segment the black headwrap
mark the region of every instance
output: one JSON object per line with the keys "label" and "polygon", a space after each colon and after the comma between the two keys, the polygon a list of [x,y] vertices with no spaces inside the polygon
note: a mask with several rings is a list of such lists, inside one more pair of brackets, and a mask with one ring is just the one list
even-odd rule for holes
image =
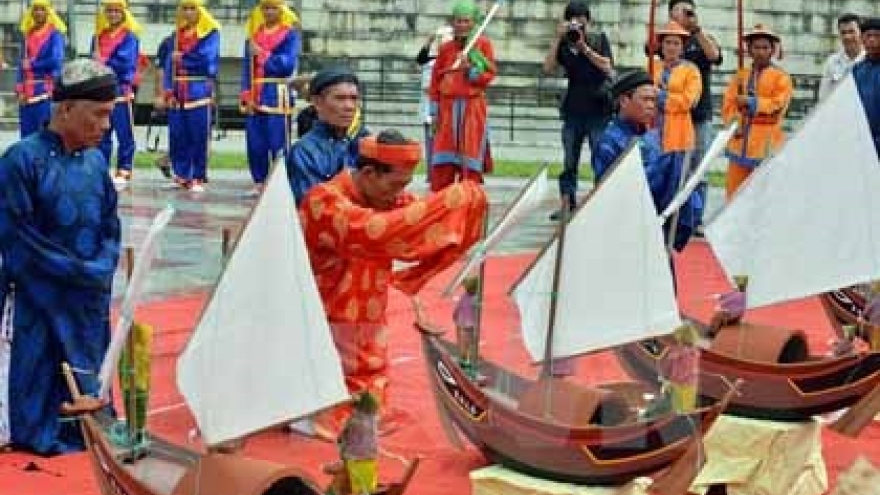
{"label": "black headwrap", "polygon": [[862,21],[860,25],[860,29],[862,33],[869,31],[880,31],[880,18],[874,17],[867,17],[862,19]]}
{"label": "black headwrap", "polygon": [[639,69],[633,69],[619,75],[611,84],[611,93],[614,99],[643,85],[654,85],[653,81],[646,71]]}
{"label": "black headwrap", "polygon": [[53,101],[80,100],[87,100],[103,102],[113,101],[116,97],[117,85],[117,79],[113,71],[99,62],[89,59],[77,59],[67,63],[63,66],[61,76],[56,79],[53,91]]}
{"label": "black headwrap", "polygon": [[309,86],[309,92],[313,95],[319,95],[326,89],[331,86],[342,83],[350,83],[360,87],[360,83],[358,78],[349,68],[342,66],[336,66],[323,69],[316,74],[312,79]]}

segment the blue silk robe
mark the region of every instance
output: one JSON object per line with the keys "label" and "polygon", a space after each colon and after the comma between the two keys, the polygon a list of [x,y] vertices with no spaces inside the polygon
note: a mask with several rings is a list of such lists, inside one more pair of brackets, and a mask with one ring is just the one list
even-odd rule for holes
{"label": "blue silk robe", "polygon": [[69,396],[61,371],[61,362],[68,362],[74,370],[83,393],[92,394],[98,390],[97,374],[108,345],[111,288],[120,248],[120,225],[117,213],[117,195],[107,171],[107,163],[99,150],[92,149],[71,153],[65,151],[59,136],[44,129],[11,146],[0,160],[0,252],[3,262],[0,272],[6,304],[12,304],[12,340],[9,373],[9,419],[12,443],[17,447],[48,455],[81,449],[82,441],[75,422],[60,420],[60,406]]}
{"label": "blue silk robe", "polygon": [[880,60],[873,60],[867,58],[855,65],[852,71],[858,91],[868,119],[875,147],[880,156]]}
{"label": "blue silk robe", "polygon": [[291,150],[287,157],[287,172],[291,187],[298,205],[309,190],[314,186],[329,180],[346,167],[354,167],[358,157],[357,141],[369,133],[362,127],[355,136],[336,137],[330,126],[321,121],[317,121],[313,128],[292,146]]}
{"label": "blue silk robe", "polygon": [[[592,157],[592,166],[595,179],[598,183],[626,150],[633,139],[637,138],[649,187],[658,213],[667,207],[678,192],[684,160],[684,153],[664,153],[659,134],[656,130],[643,132],[634,125],[616,117],[604,132]],[[674,248],[679,251],[684,248],[699,223],[704,205],[704,201],[699,192],[694,191],[680,210]],[[664,230],[668,238],[670,226],[668,221]]]}

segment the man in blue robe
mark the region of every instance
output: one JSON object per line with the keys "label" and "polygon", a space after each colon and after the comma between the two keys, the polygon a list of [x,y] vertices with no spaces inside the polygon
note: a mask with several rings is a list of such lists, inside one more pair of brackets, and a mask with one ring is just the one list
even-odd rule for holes
{"label": "man in blue robe", "polygon": [[[635,139],[639,147],[648,182],[656,208],[659,213],[668,206],[679,190],[684,162],[684,153],[664,153],[658,132],[647,128],[654,122],[656,111],[656,90],[650,77],[643,70],[634,70],[620,76],[612,85],[612,93],[618,104],[618,114],[610,123],[601,137],[592,156],[592,167],[597,184],[624,153]],[[682,250],[699,223],[703,208],[703,199],[696,190],[680,209],[673,247],[678,251]],[[672,229],[668,221],[664,229],[668,238]]]}
{"label": "man in blue robe", "polygon": [[856,85],[868,119],[875,147],[880,156],[880,18],[867,18],[862,21],[861,28],[865,53],[865,58],[854,66],[852,71]]}
{"label": "man in blue robe", "polygon": [[359,81],[355,74],[344,68],[336,67],[323,70],[316,74],[310,85],[311,100],[317,110],[318,120],[309,132],[293,145],[287,157],[287,171],[291,187],[298,205],[309,190],[314,186],[329,180],[346,167],[354,167],[358,157],[357,144],[359,139],[368,133],[357,121],[360,104]]}
{"label": "man in blue robe", "polygon": [[96,147],[108,129],[116,97],[117,78],[111,69],[92,59],[79,59],[65,64],[52,96],[56,103],[49,126],[12,145],[0,159],[0,295],[3,301],[0,341],[10,352],[0,376],[8,372],[8,381],[0,382],[0,427],[7,426],[6,432],[0,430],[0,443],[11,443],[14,448],[50,455],[81,449],[83,444],[76,422],[61,418],[61,406],[71,398],[60,369],[63,362],[69,363],[84,394],[95,394],[98,389],[98,372],[108,345],[111,288],[120,248],[120,225],[117,213],[117,194],[108,172],[107,160]]}

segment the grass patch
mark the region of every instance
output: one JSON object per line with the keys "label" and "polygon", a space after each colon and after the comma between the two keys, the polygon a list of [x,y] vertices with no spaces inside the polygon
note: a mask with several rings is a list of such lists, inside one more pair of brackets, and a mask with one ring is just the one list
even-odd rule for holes
{"label": "grass patch", "polygon": [[[543,162],[531,161],[495,160],[493,176],[504,177],[515,177],[524,178],[532,176],[539,168]],[[246,169],[247,165],[245,153],[235,152],[219,152],[211,152],[209,169],[225,169],[229,170],[240,169]],[[135,168],[154,167],[156,159],[161,155],[158,153],[138,151],[135,157]],[[715,187],[722,187],[725,183],[725,176],[723,172],[710,171],[708,175],[708,182]],[[593,180],[591,168],[585,162],[579,169],[579,179],[589,181]],[[556,178],[562,171],[562,164],[555,163],[550,165],[550,176]],[[425,164],[420,164],[416,170],[416,174],[425,174]]]}

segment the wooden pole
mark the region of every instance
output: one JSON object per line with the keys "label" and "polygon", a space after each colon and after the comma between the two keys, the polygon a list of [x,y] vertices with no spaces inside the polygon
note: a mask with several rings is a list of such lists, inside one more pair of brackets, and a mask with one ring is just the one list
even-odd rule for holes
{"label": "wooden pole", "polygon": [[231,241],[231,229],[227,227],[224,227],[221,232],[221,254],[224,259],[228,257]]}
{"label": "wooden pole", "polygon": [[[129,447],[135,448],[137,413],[136,379],[135,374],[135,335],[134,337],[135,325],[132,319],[132,326],[129,331],[128,339],[126,346],[128,357],[128,369],[124,371],[128,389],[128,396],[125,398],[127,407],[126,419],[128,434]],[[131,245],[125,248],[126,268],[126,276],[129,284],[131,282],[134,269],[135,256],[134,249]],[[133,456],[134,451],[130,452]]]}
{"label": "wooden pole", "polygon": [[650,6],[648,28],[648,38],[647,42],[648,50],[648,72],[653,81],[654,76],[655,56],[657,49],[655,31],[656,10],[657,4],[657,0],[650,0]]}

